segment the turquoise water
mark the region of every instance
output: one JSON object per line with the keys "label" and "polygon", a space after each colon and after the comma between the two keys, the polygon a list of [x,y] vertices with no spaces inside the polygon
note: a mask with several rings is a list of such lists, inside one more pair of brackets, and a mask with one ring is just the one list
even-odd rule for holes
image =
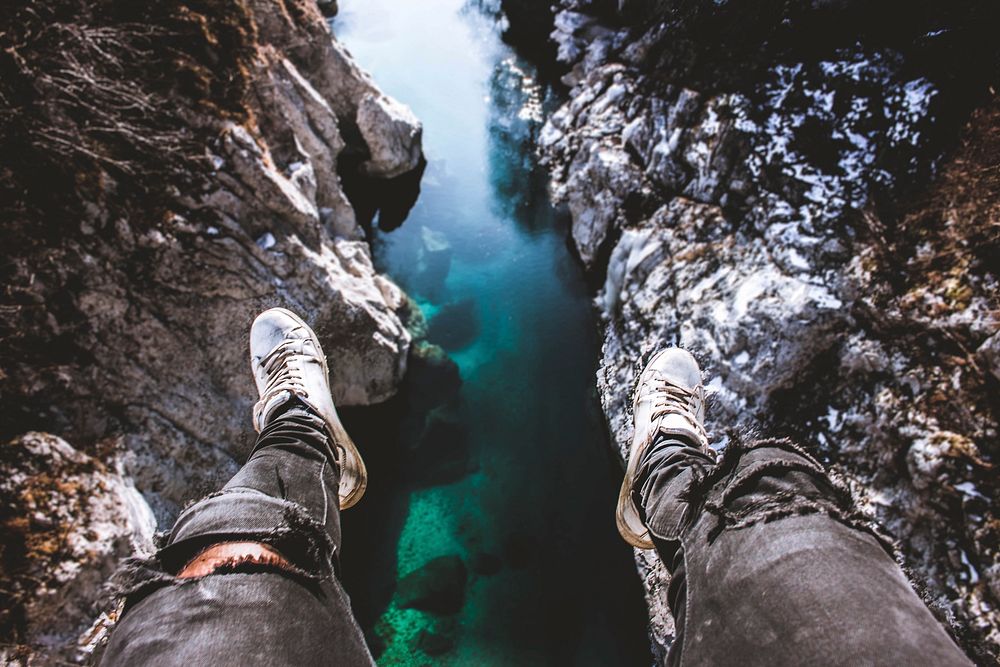
{"label": "turquoise water", "polygon": [[[417,202],[402,226],[387,232],[375,224],[371,234],[376,263],[413,297],[427,321],[431,342],[440,343],[457,365],[463,382],[456,396],[429,411],[427,391],[411,382],[396,399],[378,408],[346,411],[345,418],[369,465],[370,487],[364,501],[344,515],[343,577],[358,616],[380,665],[623,665],[650,664],[644,604],[630,549],[618,538],[613,521],[614,499],[621,472],[611,454],[593,388],[599,342],[583,273],[566,245],[566,222],[551,207],[531,148],[551,96],[535,79],[532,68],[500,42],[495,17],[461,0],[343,0],[333,30],[385,90],[411,107],[424,124],[425,169]],[[439,556],[458,556],[468,573],[460,608],[436,612],[401,607],[399,580]]]}

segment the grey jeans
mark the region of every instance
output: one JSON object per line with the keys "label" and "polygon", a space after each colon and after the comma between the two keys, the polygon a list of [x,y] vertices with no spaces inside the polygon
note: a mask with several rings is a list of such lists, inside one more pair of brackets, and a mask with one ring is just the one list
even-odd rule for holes
{"label": "grey jeans", "polygon": [[823,467],[802,449],[785,440],[761,440],[749,444],[731,443],[721,460],[677,440],[663,440],[647,450],[637,475],[636,496],[657,549],[672,575],[667,600],[675,617],[677,632],[666,661],[671,665],[971,665],[918,596],[890,554],[892,549],[856,511],[848,490],[831,482]]}
{"label": "grey jeans", "polygon": [[[117,583],[125,596],[125,609],[103,655],[103,665],[237,666],[335,664],[349,666],[374,664],[337,574],[340,527],[338,495],[339,469],[324,422],[299,403],[270,423],[261,433],[247,463],[221,491],[194,504],[180,515],[164,548],[151,560],[131,560],[119,574]],[[200,578],[178,579],[172,576],[203,548],[216,542],[248,540],[271,544],[296,568],[292,569],[256,564],[237,565]]]}
{"label": "grey jeans", "polygon": [[[666,440],[648,449],[638,473],[637,497],[660,553],[673,574],[668,597],[679,629],[668,659],[671,664],[714,665],[965,665],[970,664],[919,599],[878,538],[855,519],[849,496],[831,483],[820,465],[798,448],[784,441],[762,441],[750,446],[732,445],[721,462],[682,442]],[[131,561],[118,577],[127,604],[102,658],[105,665],[372,665],[372,659],[336,574],[340,532],[337,492],[339,472],[323,421],[297,405],[265,427],[245,467],[218,493],[198,502],[180,515],[165,546],[153,559]],[[295,568],[255,564],[236,565],[197,579],[177,579],[173,575],[206,545],[229,540],[252,540],[272,544]]]}

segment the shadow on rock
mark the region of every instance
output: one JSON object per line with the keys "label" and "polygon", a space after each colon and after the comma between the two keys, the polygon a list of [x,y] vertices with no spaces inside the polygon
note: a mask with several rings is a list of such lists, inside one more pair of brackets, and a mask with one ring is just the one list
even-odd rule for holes
{"label": "shadow on rock", "polygon": [[358,222],[366,231],[370,232],[372,223],[377,213],[379,229],[385,232],[391,232],[402,225],[419,196],[421,179],[426,168],[426,160],[422,159],[416,168],[408,172],[389,179],[379,179],[364,175],[358,169],[351,167],[351,159],[343,159],[343,167],[338,170],[344,190],[355,210]]}

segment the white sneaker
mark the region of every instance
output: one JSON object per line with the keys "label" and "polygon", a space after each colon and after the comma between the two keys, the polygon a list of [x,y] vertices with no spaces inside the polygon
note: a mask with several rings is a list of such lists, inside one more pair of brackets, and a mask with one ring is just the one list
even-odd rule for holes
{"label": "white sneaker", "polygon": [[252,324],[250,336],[251,365],[260,399],[253,408],[253,424],[258,433],[270,422],[277,409],[296,397],[324,419],[337,448],[341,471],[339,490],[339,505],[343,510],[357,503],[365,492],[367,481],[366,468],[355,445],[346,432],[339,418],[331,396],[327,361],[315,333],[301,318],[284,308],[272,308],[260,314]]}
{"label": "white sneaker", "polygon": [[634,437],[630,450],[627,469],[620,493],[616,514],[618,529],[624,539],[633,546],[643,549],[651,549],[654,545],[632,497],[634,480],[642,455],[660,434],[678,437],[704,449],[709,450],[708,439],[703,424],[705,413],[705,393],[698,364],[691,354],[679,348],[668,348],[657,353],[650,361],[638,377],[633,398]]}

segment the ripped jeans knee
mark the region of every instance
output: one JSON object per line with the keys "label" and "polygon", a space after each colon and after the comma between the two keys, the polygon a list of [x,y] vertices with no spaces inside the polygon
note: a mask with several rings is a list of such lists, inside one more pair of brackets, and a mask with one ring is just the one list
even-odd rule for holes
{"label": "ripped jeans knee", "polygon": [[718,461],[689,447],[678,448],[665,452],[651,452],[648,456],[650,465],[659,467],[646,473],[642,500],[651,534],[661,542],[679,542],[695,523],[709,520],[714,524],[708,534],[711,539],[723,531],[742,528],[793,516],[823,514],[849,526],[873,534],[891,554],[893,546],[857,509],[849,489],[830,475],[818,461],[801,447],[786,439],[763,439],[747,442],[733,441]]}
{"label": "ripped jeans knee", "polygon": [[799,446],[787,439],[764,439],[745,444],[737,443],[728,450],[716,468],[702,483],[704,510],[719,519],[715,532],[746,527],[787,517],[818,513],[828,516],[851,527],[870,532],[881,541],[885,540],[857,509],[849,489],[842,483],[831,477],[822,464]]}
{"label": "ripped jeans knee", "polygon": [[318,521],[306,507],[250,489],[242,488],[224,490],[200,500],[182,513],[165,542],[152,557],[128,559],[112,579],[116,592],[125,602],[124,611],[164,586],[179,585],[196,580],[201,577],[179,577],[178,573],[197,556],[213,546],[236,542],[258,543],[274,551],[280,558],[236,558],[217,564],[205,576],[241,573],[278,573],[303,581],[318,582],[336,577],[338,568],[337,547],[326,525]]}

